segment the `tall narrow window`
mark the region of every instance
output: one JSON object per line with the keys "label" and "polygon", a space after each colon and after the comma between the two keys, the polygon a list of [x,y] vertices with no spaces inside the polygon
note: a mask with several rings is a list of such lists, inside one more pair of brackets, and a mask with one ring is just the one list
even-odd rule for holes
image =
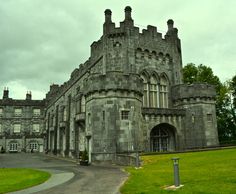
{"label": "tall narrow window", "polygon": [[167,81],[166,77],[162,76],[160,80],[160,107],[163,108],[168,108],[168,79]]}
{"label": "tall narrow window", "polygon": [[88,125],[91,125],[91,113],[88,113]]}
{"label": "tall narrow window", "polygon": [[3,112],[3,108],[0,108],[0,118],[2,116]]}
{"label": "tall narrow window", "polygon": [[103,109],[102,113],[103,117],[103,121],[105,121],[105,111]]}
{"label": "tall narrow window", "polygon": [[150,94],[149,92],[150,96],[149,94],[150,98],[150,107],[157,108],[155,107],[159,107],[159,100],[158,87],[157,80],[153,75],[150,80]]}
{"label": "tall narrow window", "polygon": [[2,133],[2,124],[0,124],[0,133]]}
{"label": "tall narrow window", "polygon": [[65,106],[63,109],[63,121],[66,121],[67,119],[67,111]]}
{"label": "tall narrow window", "polygon": [[78,99],[76,102],[76,113],[81,113],[81,99]]}
{"label": "tall narrow window", "polygon": [[143,107],[148,107],[149,103],[148,99],[149,101],[149,89],[147,79],[145,76],[141,76],[141,77],[143,80],[144,93],[143,96]]}
{"label": "tall narrow window", "polygon": [[82,96],[81,101],[81,112],[85,112],[85,98],[86,97]]}

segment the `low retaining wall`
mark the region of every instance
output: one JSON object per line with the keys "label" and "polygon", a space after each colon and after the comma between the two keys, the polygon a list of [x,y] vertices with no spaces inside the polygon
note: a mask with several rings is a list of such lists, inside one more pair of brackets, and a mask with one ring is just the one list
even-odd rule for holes
{"label": "low retaining wall", "polygon": [[136,159],[137,161],[136,155],[120,154],[116,154],[115,160],[114,162],[119,165],[132,166],[137,166],[137,163]]}

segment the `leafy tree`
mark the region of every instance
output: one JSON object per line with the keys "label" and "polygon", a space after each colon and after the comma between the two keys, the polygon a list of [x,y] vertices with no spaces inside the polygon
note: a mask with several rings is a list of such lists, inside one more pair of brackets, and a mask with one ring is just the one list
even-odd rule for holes
{"label": "leafy tree", "polygon": [[191,84],[192,83],[208,83],[214,85],[215,85],[217,94],[219,94],[220,89],[222,86],[222,85],[219,78],[215,75],[214,74],[211,68],[201,64],[198,66],[192,63],[188,63],[183,69],[183,82]]}

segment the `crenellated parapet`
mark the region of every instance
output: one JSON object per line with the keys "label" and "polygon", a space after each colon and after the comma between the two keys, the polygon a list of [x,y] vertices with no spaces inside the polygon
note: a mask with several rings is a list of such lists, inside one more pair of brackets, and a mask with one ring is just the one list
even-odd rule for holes
{"label": "crenellated parapet", "polygon": [[157,32],[157,27],[149,25],[148,24],[147,29],[143,29],[141,33],[140,34],[140,29],[136,26],[134,26],[134,21],[132,18],[131,14],[132,10],[128,5],[125,9],[125,17],[124,21],[120,22],[120,26],[118,27],[117,28],[114,22],[112,22],[112,11],[109,9],[105,10],[105,21],[103,27],[103,36],[106,37],[112,38],[122,36],[130,36],[139,37],[139,39],[147,40],[148,39],[153,41],[153,40],[165,42],[170,40],[170,38],[174,39],[172,38],[178,39],[178,29],[174,27],[174,21],[170,19],[170,20],[167,21],[168,30],[166,34],[164,40],[162,37],[162,33]]}
{"label": "crenellated parapet", "polygon": [[177,85],[173,86],[171,91],[173,95],[172,94],[172,99],[174,102],[174,103],[182,101],[183,102],[189,102],[203,100],[207,101],[208,100],[214,100],[216,95],[215,87],[212,85],[207,84],[203,83],[198,83],[194,84],[190,84],[192,85],[185,84]]}
{"label": "crenellated parapet", "polygon": [[82,87],[86,88],[85,95],[88,95],[95,92],[112,91],[116,91],[133,92],[138,94],[142,97],[143,90],[142,83],[142,79],[137,75],[127,75],[119,73],[114,72],[110,72],[105,75],[90,75],[86,81],[84,82],[84,86]]}

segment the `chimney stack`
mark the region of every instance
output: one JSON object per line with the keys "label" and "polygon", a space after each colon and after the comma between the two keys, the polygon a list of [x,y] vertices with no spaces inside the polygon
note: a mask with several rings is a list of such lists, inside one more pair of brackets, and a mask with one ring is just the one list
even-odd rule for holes
{"label": "chimney stack", "polygon": [[32,98],[31,91],[27,91],[26,96],[26,100],[32,100]]}
{"label": "chimney stack", "polygon": [[9,91],[7,87],[4,87],[3,95],[3,99],[8,99],[9,97]]}

